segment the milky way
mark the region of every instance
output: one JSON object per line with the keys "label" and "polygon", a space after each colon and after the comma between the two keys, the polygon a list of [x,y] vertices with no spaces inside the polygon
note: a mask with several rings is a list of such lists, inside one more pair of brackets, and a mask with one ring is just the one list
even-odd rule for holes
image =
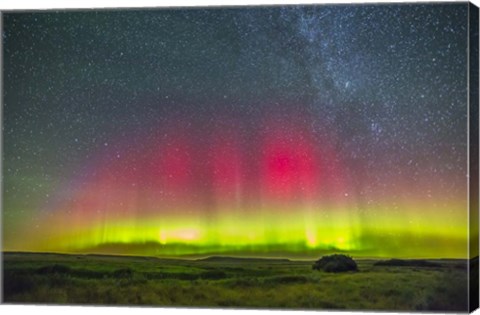
{"label": "milky way", "polygon": [[3,15],[4,95],[3,218],[4,250],[113,253],[170,256],[222,254],[261,256],[313,257],[326,252],[346,252],[355,256],[432,257],[467,257],[467,67],[468,3],[454,4],[336,5],[257,7],[239,8],[10,12]]}

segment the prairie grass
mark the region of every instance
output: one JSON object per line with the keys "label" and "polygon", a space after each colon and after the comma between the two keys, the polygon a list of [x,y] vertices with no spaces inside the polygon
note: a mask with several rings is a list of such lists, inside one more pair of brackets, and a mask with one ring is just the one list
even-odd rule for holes
{"label": "prairie grass", "polygon": [[4,303],[124,305],[259,308],[383,310],[428,311],[467,311],[467,270],[457,267],[462,261],[440,260],[428,267],[416,266],[376,266],[374,260],[357,260],[359,272],[329,273],[312,270],[313,261],[238,261],[234,259],[208,260],[173,260],[138,257],[90,256],[39,254],[5,253],[3,257],[4,268],[3,281]]}

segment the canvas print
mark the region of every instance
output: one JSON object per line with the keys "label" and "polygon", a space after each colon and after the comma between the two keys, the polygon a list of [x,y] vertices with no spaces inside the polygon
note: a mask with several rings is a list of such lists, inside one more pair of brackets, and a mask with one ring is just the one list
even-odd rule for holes
{"label": "canvas print", "polygon": [[120,305],[277,309],[468,312],[478,307],[478,8],[468,3],[434,3],[310,5],[21,11],[2,11],[2,302],[12,304]]}

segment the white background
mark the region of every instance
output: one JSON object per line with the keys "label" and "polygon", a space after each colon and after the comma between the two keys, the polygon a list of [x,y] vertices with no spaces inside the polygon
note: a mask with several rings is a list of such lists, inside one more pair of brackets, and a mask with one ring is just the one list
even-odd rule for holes
{"label": "white background", "polygon": [[[286,4],[331,3],[355,3],[402,2],[430,2],[424,0],[419,1],[412,0],[400,1],[356,0],[306,0],[302,1],[294,0],[164,0],[160,1],[148,0],[85,0],[81,1],[75,0],[64,0],[60,1],[50,0],[33,1],[31,0],[0,0],[0,10],[25,9],[73,8],[104,8],[137,7],[182,6],[238,5],[279,4]],[[49,306],[22,306],[0,305],[0,314],[24,314],[47,315],[82,315],[86,314],[91,315],[109,314],[122,315],[156,315],[160,314],[165,315],[252,315],[277,315],[340,314],[354,315],[360,312],[347,312],[291,311],[267,310],[269,311],[250,310],[201,309],[171,308],[157,308],[109,307]],[[480,0],[471,1],[478,6],[480,6]],[[368,315],[377,314],[371,312],[362,312],[362,314]],[[437,0],[437,2],[454,2],[451,0]],[[475,314],[479,315],[480,311],[476,311]],[[387,314],[397,314],[395,313],[384,313]]]}

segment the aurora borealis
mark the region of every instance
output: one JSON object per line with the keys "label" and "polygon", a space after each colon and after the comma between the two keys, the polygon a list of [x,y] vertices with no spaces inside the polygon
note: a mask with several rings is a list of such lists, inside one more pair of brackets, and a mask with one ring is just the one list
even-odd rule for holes
{"label": "aurora borealis", "polygon": [[315,257],[324,252],[345,252],[357,257],[415,257],[466,258],[468,245],[467,178],[467,71],[468,4],[329,5],[225,8],[11,12],[3,13],[4,108],[3,113],[3,250],[178,256],[233,255],[287,257]]}

